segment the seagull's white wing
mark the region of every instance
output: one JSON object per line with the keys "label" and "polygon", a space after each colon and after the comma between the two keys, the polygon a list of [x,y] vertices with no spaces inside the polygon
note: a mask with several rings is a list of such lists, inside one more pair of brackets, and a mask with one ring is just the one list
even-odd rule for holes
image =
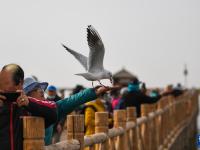
{"label": "seagull's white wing", "polygon": [[71,49],[67,47],[63,44],[62,45],[63,47],[77,59],[82,65],[85,69],[87,72],[88,68],[87,66],[88,62],[87,64],[88,58],[87,57]]}
{"label": "seagull's white wing", "polygon": [[98,72],[104,69],[103,67],[103,63],[104,55],[105,51],[103,43],[101,39],[101,38],[96,30],[90,25],[89,27],[88,25],[87,32],[87,37],[88,43],[90,50],[88,61],[88,72],[95,73],[93,72]]}

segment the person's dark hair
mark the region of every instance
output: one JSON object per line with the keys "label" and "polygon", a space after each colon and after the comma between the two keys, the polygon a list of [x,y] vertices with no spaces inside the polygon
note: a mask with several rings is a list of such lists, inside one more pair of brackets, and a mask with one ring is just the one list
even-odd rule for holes
{"label": "person's dark hair", "polygon": [[142,83],[141,88],[146,90],[146,84],[144,83]]}
{"label": "person's dark hair", "polygon": [[119,89],[115,89],[111,91],[110,94],[112,96],[116,98],[119,97],[120,91]]}
{"label": "person's dark hair", "polygon": [[23,70],[19,65],[15,64],[7,64],[9,65],[5,65],[2,69],[2,71],[5,70],[10,70],[13,74],[13,80],[15,84],[15,85],[19,85],[20,82],[24,80],[24,71]]}
{"label": "person's dark hair", "polygon": [[140,83],[138,78],[136,78],[132,80],[132,84],[139,84]]}
{"label": "person's dark hair", "polygon": [[181,83],[177,83],[177,87],[180,88],[182,87]]}
{"label": "person's dark hair", "polygon": [[77,86],[73,89],[72,94],[74,94],[78,93],[83,90],[86,89],[81,85],[75,85]]}

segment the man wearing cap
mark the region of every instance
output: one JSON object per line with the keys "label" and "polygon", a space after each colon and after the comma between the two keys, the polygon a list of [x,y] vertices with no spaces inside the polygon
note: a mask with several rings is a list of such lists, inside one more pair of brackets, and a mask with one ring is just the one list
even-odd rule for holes
{"label": "man wearing cap", "polygon": [[[20,66],[15,64],[10,64],[3,67],[0,73],[0,93],[1,91],[0,98],[0,144],[1,148],[0,149],[7,150],[22,150],[23,148],[23,140],[22,127],[21,116],[31,115],[43,117],[45,121],[45,127],[47,127],[56,121],[57,118],[56,107],[55,103],[45,101],[41,101],[34,98],[28,97],[23,93],[24,72]],[[18,98],[13,99],[15,98],[6,97],[5,94],[11,95],[10,94],[9,92],[19,95]]]}
{"label": "man wearing cap", "polygon": [[59,100],[61,100],[61,96],[60,98],[57,94],[57,88],[55,86],[51,85],[47,88],[47,95],[48,93],[47,100],[57,102]]}
{"label": "man wearing cap", "polygon": [[[66,115],[72,112],[78,106],[90,101],[95,100],[98,96],[105,92],[109,91],[111,89],[108,87],[99,87],[97,88],[89,88],[82,91],[69,97],[62,100],[60,100],[56,102],[57,107],[57,111],[58,121],[59,121],[67,116]],[[44,92],[47,86],[43,86],[46,82],[39,83],[32,78],[26,78],[24,84],[24,91],[27,95],[38,99],[45,100],[44,96]],[[52,143],[52,139],[53,129],[54,124],[52,124],[45,132],[45,144],[48,145]]]}
{"label": "man wearing cap", "polygon": [[[60,136],[60,134],[61,134],[65,119],[62,119],[62,120],[58,122],[54,125],[53,134],[53,143],[57,142],[59,140]],[[60,98],[57,94],[57,88],[55,86],[51,85],[49,87],[48,85],[47,92],[47,100],[57,102],[59,100],[61,100],[61,96]]]}

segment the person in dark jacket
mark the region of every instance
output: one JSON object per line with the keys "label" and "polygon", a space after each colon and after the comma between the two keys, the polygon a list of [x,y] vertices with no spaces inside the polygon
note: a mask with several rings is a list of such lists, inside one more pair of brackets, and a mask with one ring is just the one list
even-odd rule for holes
{"label": "person in dark jacket", "polygon": [[[34,98],[28,97],[23,93],[23,87],[22,89],[24,78],[24,72],[21,67],[15,64],[10,64],[3,67],[0,73],[0,93],[1,91],[0,98],[0,145],[2,150],[22,150],[23,148],[23,143],[22,122],[21,117],[24,116],[30,115],[43,117],[45,121],[45,125],[46,129],[48,127],[57,120],[56,106],[55,103],[45,101],[40,101]],[[15,99],[8,99],[4,96],[2,95],[6,92],[19,92],[21,93],[19,97]]]}
{"label": "person in dark jacket", "polygon": [[57,95],[57,88],[55,86],[51,85],[47,88],[47,95],[48,93],[47,100],[48,100],[56,102],[59,100],[63,99]]}
{"label": "person in dark jacket", "polygon": [[145,95],[143,92],[141,92],[139,87],[140,83],[136,78],[133,82],[128,84],[128,89],[127,93],[123,95],[117,107],[117,109],[125,109],[127,107],[132,107],[132,106],[136,107],[137,117],[140,117],[141,111],[140,113],[141,108],[141,104],[149,104],[156,103],[161,97],[160,95],[154,96],[153,97]]}
{"label": "person in dark jacket", "polygon": [[[51,86],[48,86],[47,91],[47,100],[56,102],[62,99],[62,98],[58,96],[57,92],[57,88],[53,85],[49,85]],[[54,139],[53,137],[54,141],[53,139],[54,142],[52,143],[54,143],[58,142],[60,135],[61,134],[64,123],[64,119],[60,121],[55,124],[54,128],[53,132],[54,131],[53,135]]]}
{"label": "person in dark jacket", "polygon": [[146,94],[147,93],[146,84],[145,83],[141,83],[140,90],[143,94]]}
{"label": "person in dark jacket", "polygon": [[183,94],[184,92],[184,91],[181,84],[179,82],[177,85],[173,90],[173,94],[176,98],[177,97]]}
{"label": "person in dark jacket", "polygon": [[183,94],[184,93],[184,89],[183,91],[181,84],[179,82],[176,87],[172,87],[174,86],[171,84],[166,87],[162,95],[166,96],[171,95],[175,97],[177,97]]}

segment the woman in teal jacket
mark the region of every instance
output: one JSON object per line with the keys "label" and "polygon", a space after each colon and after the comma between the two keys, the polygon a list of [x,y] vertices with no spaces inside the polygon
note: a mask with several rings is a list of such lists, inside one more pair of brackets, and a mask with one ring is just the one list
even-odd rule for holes
{"label": "woman in teal jacket", "polygon": [[[88,89],[86,89],[76,94],[62,100],[60,100],[56,102],[57,106],[57,110],[58,120],[59,121],[65,117],[66,117],[66,115],[70,113],[76,108],[81,105],[85,103],[96,99],[97,97],[97,95],[94,89],[90,88]],[[54,125],[51,125],[50,127],[45,130],[45,144],[47,145],[51,144],[52,140],[53,128]]]}
{"label": "woman in teal jacket", "polygon": [[[65,117],[66,117],[66,115],[70,113],[77,107],[85,103],[96,99],[98,95],[100,95],[105,92],[110,90],[110,88],[106,87],[99,87],[97,88],[89,88],[82,91],[69,97],[62,100],[60,100],[56,102],[57,106],[57,110],[58,120],[56,121],[59,121]],[[45,90],[48,85],[46,82],[40,83],[36,81],[32,78],[26,78],[24,82],[24,91],[28,96],[39,99],[44,100],[45,100],[44,93]],[[45,145],[47,145],[51,144],[52,140],[53,128],[54,124],[53,124],[45,130]]]}

